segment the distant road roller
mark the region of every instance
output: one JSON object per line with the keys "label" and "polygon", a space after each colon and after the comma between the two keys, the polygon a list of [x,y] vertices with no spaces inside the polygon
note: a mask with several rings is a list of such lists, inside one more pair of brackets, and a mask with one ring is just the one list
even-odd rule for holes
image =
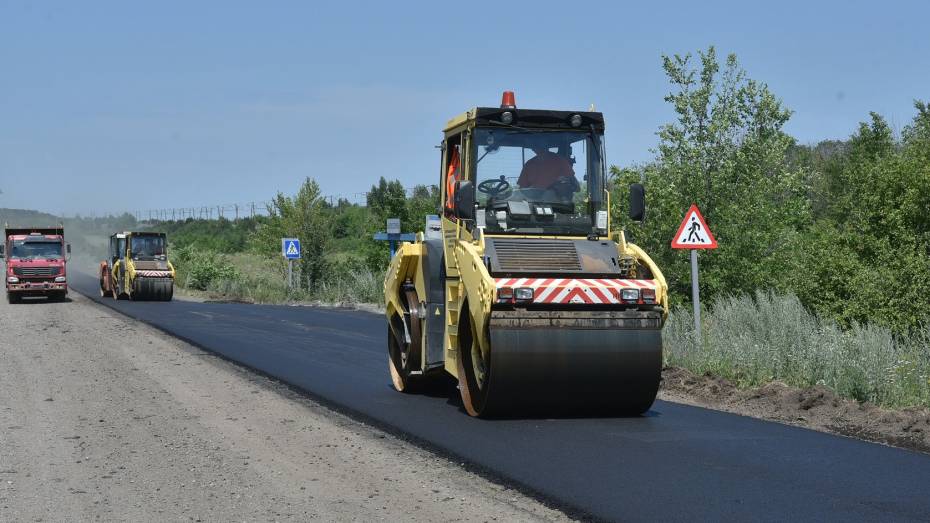
{"label": "distant road roller", "polygon": [[[473,416],[486,416],[589,412],[635,414],[646,412],[654,402],[661,378],[662,358],[661,329],[668,315],[667,284],[659,268],[641,248],[627,241],[623,231],[612,232],[606,176],[603,114],[595,112],[518,109],[512,92],[505,92],[500,107],[477,107],[448,121],[442,145],[440,225],[399,246],[384,277],[390,374],[396,390],[412,393],[442,371],[456,378],[465,409]],[[642,185],[630,185],[630,218],[641,222],[646,204]]]}
{"label": "distant road roller", "polygon": [[175,271],[167,256],[167,242],[165,233],[147,232],[124,232],[114,234],[110,237],[108,258],[100,263],[99,270],[100,292],[102,296],[111,296],[115,299],[125,298],[142,301],[172,301]]}

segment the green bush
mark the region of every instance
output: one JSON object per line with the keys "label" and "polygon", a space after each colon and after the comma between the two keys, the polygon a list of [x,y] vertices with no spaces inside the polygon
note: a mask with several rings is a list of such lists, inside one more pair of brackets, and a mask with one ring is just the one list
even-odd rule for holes
{"label": "green bush", "polygon": [[208,290],[211,286],[221,282],[237,282],[241,280],[239,272],[229,261],[227,257],[214,251],[200,250],[191,245],[182,248],[174,249],[171,258],[178,273],[178,281],[180,285],[186,288],[198,290]]}

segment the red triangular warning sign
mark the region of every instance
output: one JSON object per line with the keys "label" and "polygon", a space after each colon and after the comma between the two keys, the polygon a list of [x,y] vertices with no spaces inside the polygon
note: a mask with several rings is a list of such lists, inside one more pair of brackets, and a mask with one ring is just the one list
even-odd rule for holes
{"label": "red triangular warning sign", "polygon": [[671,248],[682,249],[714,249],[718,246],[717,242],[696,205],[693,203],[686,213],[684,218],[671,244]]}

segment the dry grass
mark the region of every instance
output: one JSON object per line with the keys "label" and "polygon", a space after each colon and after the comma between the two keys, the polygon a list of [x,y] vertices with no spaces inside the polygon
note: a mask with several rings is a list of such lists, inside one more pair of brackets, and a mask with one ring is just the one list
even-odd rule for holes
{"label": "dry grass", "polygon": [[[247,253],[240,253],[229,255],[214,255],[220,260],[234,269],[234,277],[219,277],[213,280],[206,286],[205,293],[209,297],[269,304],[275,303],[314,302],[339,305],[378,304],[383,303],[383,275],[364,269],[352,268],[333,271],[323,282],[311,289],[288,289],[286,282],[286,262],[278,257],[273,258]],[[299,278],[299,274],[295,274],[295,279]],[[184,279],[179,278],[181,285]]]}
{"label": "dry grass", "polygon": [[819,318],[806,310],[795,296],[759,292],[754,296],[729,297],[718,301],[702,314],[702,343],[697,345],[693,337],[693,317],[688,306],[674,309],[664,331],[667,363],[686,368],[698,374],[709,373],[729,379],[743,387],[757,386],[776,380],[800,387],[823,385],[848,398],[891,407],[921,406],[930,407],[930,327],[906,336],[894,336],[887,328],[871,325],[855,325],[844,331],[833,322]]}

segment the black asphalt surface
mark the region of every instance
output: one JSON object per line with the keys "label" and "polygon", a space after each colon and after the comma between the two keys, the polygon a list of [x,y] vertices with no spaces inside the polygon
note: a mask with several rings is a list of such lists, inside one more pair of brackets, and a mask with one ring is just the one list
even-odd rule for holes
{"label": "black asphalt surface", "polygon": [[126,314],[284,382],[349,413],[392,430],[529,491],[578,516],[621,521],[799,521],[930,521],[930,456],[788,426],[672,403],[658,401],[646,416],[631,418],[481,420],[466,415],[454,390],[434,397],[399,394],[391,388],[387,366],[385,322],[381,316],[363,312],[323,308],[182,302],[132,302],[98,298],[96,279],[71,271],[71,288]]}

